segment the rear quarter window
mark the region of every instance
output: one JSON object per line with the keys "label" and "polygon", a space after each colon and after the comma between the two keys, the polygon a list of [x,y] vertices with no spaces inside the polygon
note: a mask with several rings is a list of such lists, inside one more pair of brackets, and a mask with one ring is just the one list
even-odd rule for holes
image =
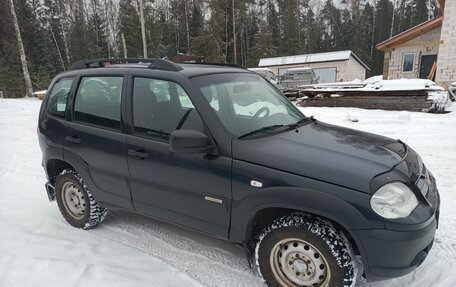
{"label": "rear quarter window", "polygon": [[50,94],[47,106],[47,112],[52,115],[63,118],[65,117],[66,110],[67,104],[67,100],[74,78],[63,78],[54,84],[50,93]]}

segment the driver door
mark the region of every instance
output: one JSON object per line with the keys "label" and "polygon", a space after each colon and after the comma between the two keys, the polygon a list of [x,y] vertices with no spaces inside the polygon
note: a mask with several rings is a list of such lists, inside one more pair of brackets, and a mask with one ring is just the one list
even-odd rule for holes
{"label": "driver door", "polygon": [[129,182],[135,209],[139,212],[201,231],[224,239],[228,238],[228,233],[231,203],[231,158],[222,156],[195,154],[179,154],[171,152],[169,144],[170,133],[177,129],[191,129],[203,132],[210,136],[207,129],[189,97],[183,88],[177,83],[163,80],[138,76],[132,78],[133,90],[131,106],[127,109],[134,112],[130,120],[133,129],[131,134],[127,136],[127,155],[130,172]]}

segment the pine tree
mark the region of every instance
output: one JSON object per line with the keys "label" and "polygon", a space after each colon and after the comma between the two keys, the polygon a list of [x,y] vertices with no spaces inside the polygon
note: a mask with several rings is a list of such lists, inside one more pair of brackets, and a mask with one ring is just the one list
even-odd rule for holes
{"label": "pine tree", "polygon": [[107,35],[107,26],[106,19],[103,14],[103,7],[100,0],[91,0],[92,13],[89,18],[87,33],[90,45],[89,46],[90,53],[90,57],[99,58],[104,58],[109,56],[109,51]]}
{"label": "pine tree", "polygon": [[[375,47],[373,47],[374,39],[373,27],[374,19],[374,9],[370,3],[366,3],[362,11],[360,24],[361,28],[360,31],[360,45],[359,43],[360,49],[357,55],[370,67],[372,67],[373,59],[373,54]],[[376,74],[372,74],[373,71],[371,69],[370,73],[371,76]]]}
{"label": "pine tree", "polygon": [[274,46],[279,47],[281,46],[280,35],[280,22],[277,9],[276,8],[276,1],[270,0],[268,0],[267,5],[267,17],[268,29],[271,33],[273,39],[272,39]]}
{"label": "pine tree", "polygon": [[388,0],[379,0],[375,8],[376,12],[374,23],[374,30],[373,53],[373,61],[371,69],[374,75],[381,75],[383,71],[383,62],[384,56],[383,52],[379,51],[375,48],[377,44],[389,38],[390,36],[392,22],[393,4]]}
{"label": "pine tree", "polygon": [[268,30],[268,26],[266,22],[261,22],[260,25],[259,31],[254,37],[254,45],[251,49],[251,61],[250,66],[255,68],[258,64],[260,59],[263,58],[275,56],[277,52],[277,46],[274,45],[273,37],[272,33]]}
{"label": "pine tree", "polygon": [[324,28],[323,36],[324,40],[324,51],[328,51],[339,50],[344,49],[346,46],[344,37],[342,33],[341,11],[335,6],[332,0],[327,0],[324,7],[322,11],[321,20],[323,24]]}
{"label": "pine tree", "polygon": [[121,39],[123,34],[124,36],[129,57],[142,57],[143,54],[142,47],[141,28],[139,19],[139,15],[137,9],[130,0],[121,0],[119,3],[118,21],[119,33],[120,34],[118,38]]}
{"label": "pine tree", "polygon": [[412,0],[412,4],[411,2],[413,13],[412,22],[412,26],[415,26],[429,19],[429,14],[427,5],[427,1],[419,0]]}
{"label": "pine tree", "polygon": [[299,45],[299,17],[298,13],[299,9],[298,2],[297,0],[279,0],[278,4],[280,16],[280,23],[281,33],[280,37],[281,45],[280,53],[287,55],[295,55],[300,53],[301,49]]}
{"label": "pine tree", "polygon": [[320,25],[319,25],[315,18],[315,15],[312,8],[309,5],[309,0],[301,1],[301,9],[302,13],[300,16],[300,48],[303,53],[312,53],[320,51],[321,29]]}
{"label": "pine tree", "polygon": [[223,5],[220,0],[207,0],[207,4],[211,15],[202,32],[202,34],[197,37],[193,38],[192,42],[192,46],[195,50],[197,54],[204,56],[206,62],[226,62],[225,47],[224,37],[225,33],[225,29],[224,25],[225,21]]}

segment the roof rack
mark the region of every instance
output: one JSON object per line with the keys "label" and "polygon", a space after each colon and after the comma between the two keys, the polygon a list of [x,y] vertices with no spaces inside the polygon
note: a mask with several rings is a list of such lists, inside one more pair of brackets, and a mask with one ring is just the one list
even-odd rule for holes
{"label": "roof rack", "polygon": [[81,60],[73,64],[68,70],[73,70],[93,68],[99,68],[108,66],[114,64],[142,63],[149,63],[148,69],[154,69],[170,71],[178,71],[182,70],[182,67],[168,60],[157,58],[99,58],[101,59],[85,60]]}

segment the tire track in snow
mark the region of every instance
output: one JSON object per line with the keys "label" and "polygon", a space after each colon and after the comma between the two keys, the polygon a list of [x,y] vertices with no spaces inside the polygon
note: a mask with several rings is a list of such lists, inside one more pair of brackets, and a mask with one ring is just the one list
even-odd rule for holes
{"label": "tire track in snow", "polygon": [[91,231],[100,236],[110,239],[139,250],[158,258],[175,268],[186,273],[206,286],[264,286],[261,279],[251,271],[242,249],[227,243],[177,227],[125,211],[110,210],[105,222],[98,228]]}

